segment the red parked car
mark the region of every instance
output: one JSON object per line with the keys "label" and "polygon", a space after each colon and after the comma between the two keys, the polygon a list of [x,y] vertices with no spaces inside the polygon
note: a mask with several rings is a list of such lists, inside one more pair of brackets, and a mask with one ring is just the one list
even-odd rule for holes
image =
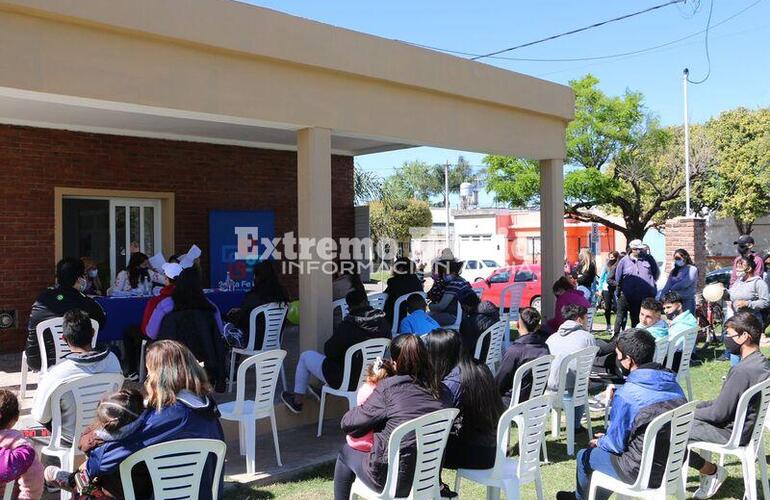
{"label": "red parked car", "polygon": [[[486,280],[474,282],[471,286],[475,289],[481,288],[483,290],[481,300],[486,300],[491,302],[499,307],[500,297],[503,288],[515,282],[522,282],[526,283],[521,301],[518,307],[526,307],[530,306],[536,308],[539,312],[541,304],[541,270],[540,265],[517,265],[515,266],[501,267],[492,273]],[[506,303],[506,308],[510,308],[510,303]],[[507,300],[510,302],[510,295]]]}

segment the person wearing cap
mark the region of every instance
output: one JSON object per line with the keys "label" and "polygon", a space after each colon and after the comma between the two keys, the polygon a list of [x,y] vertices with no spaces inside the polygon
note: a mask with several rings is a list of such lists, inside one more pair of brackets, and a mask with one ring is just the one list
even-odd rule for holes
{"label": "person wearing cap", "polygon": [[752,250],[755,244],[754,238],[749,235],[741,235],[734,243],[736,247],[738,254],[733,262],[730,283],[731,287],[738,278],[737,271],[737,266],[744,257],[753,259],[756,264],[752,272],[753,275],[762,278],[764,270],[764,263],[761,256]]}
{"label": "person wearing cap", "polygon": [[458,303],[462,303],[467,295],[471,294],[475,295],[469,283],[460,276],[464,262],[460,261],[448,261],[448,273],[445,277],[445,287],[442,295],[439,301],[429,304],[430,316],[441,325],[445,326],[454,324],[457,318],[458,308]]}
{"label": "person wearing cap", "polygon": [[631,324],[635,325],[639,323],[639,314],[642,301],[646,298],[656,296],[656,282],[660,273],[658,266],[654,259],[645,249],[645,245],[639,238],[629,242],[629,253],[621,259],[615,270],[615,280],[617,284],[618,296],[617,314],[615,325],[615,335],[619,334],[627,314],[630,314]]}

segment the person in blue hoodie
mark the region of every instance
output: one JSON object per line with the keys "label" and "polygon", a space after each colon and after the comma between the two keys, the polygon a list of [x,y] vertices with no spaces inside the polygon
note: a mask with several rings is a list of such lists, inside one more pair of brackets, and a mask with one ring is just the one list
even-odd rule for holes
{"label": "person in blue hoodie", "polygon": [[440,328],[439,324],[426,313],[427,304],[424,298],[418,293],[414,293],[406,299],[406,307],[409,314],[401,320],[398,331],[399,334],[414,334],[420,336],[426,335],[435,329]]}
{"label": "person in blue hoodie", "polygon": [[[674,373],[652,362],[655,350],[655,339],[644,329],[628,329],[622,333],[617,343],[616,352],[618,362],[626,376],[625,384],[619,387],[614,395],[607,434],[597,434],[586,449],[580,450],[577,455],[576,492],[557,492],[557,500],[580,499],[587,498],[592,472],[599,471],[628,483],[634,483],[639,472],[645,431],[648,425],[656,416],[685,404],[687,401]],[[668,436],[664,431],[658,434],[649,486],[654,488],[660,485],[668,451]],[[598,490],[597,499],[606,499],[610,497],[611,491]]]}
{"label": "person in blue hoodie", "polygon": [[[119,466],[129,455],[148,446],[174,440],[204,438],[224,441],[224,434],[219,419],[220,415],[216,404],[210,396],[211,388],[205,372],[191,352],[181,343],[168,340],[161,340],[151,344],[146,354],[147,378],[145,385],[147,392],[147,408],[139,418],[124,428],[120,439],[109,441],[91,451],[86,463],[88,477],[101,477],[119,473]],[[146,466],[138,465],[132,472],[132,478],[137,498],[151,498],[152,494]],[[200,499],[210,500],[215,468],[214,457],[209,457],[203,471],[200,492]],[[224,473],[221,473],[218,492],[222,494]],[[118,492],[118,497],[122,497],[122,492]]]}

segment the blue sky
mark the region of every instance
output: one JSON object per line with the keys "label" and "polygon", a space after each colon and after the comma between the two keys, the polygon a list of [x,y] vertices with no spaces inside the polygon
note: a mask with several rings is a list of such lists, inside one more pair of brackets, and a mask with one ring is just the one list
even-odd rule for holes
{"label": "blue sky", "polygon": [[[470,2],[423,0],[354,1],[342,0],[251,0],[250,3],[346,28],[388,38],[472,53],[484,53],[526,42],[660,4],[664,0],[624,1],[592,0],[484,1]],[[703,34],[663,48],[638,55],[598,61],[572,62],[524,62],[487,59],[486,63],[564,84],[589,72],[599,77],[601,89],[610,94],[620,94],[626,89],[642,91],[648,107],[665,125],[682,123],[682,69],[689,66],[692,79],[701,79],[707,71]],[[710,31],[711,76],[704,84],[690,87],[690,121],[699,122],[735,106],[757,107],[770,105],[770,0],[761,0],[744,13]],[[661,44],[704,30],[708,16],[709,0],[688,0],[686,5],[674,5],[593,30],[506,54],[512,57],[535,58],[570,58],[599,56],[636,50]],[[418,159],[433,163],[455,160],[459,152],[430,148],[415,149],[356,157],[357,164],[384,177],[405,161]],[[714,0],[712,25],[753,4],[758,0]],[[482,155],[462,152],[473,165],[481,164]]]}

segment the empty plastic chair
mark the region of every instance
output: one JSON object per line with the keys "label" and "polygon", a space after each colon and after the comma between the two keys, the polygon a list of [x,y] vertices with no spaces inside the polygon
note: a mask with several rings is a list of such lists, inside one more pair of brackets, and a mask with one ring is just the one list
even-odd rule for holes
{"label": "empty plastic chair", "polygon": [[506,326],[503,343],[505,349],[511,344],[511,333],[510,322],[519,320],[519,311],[521,300],[526,284],[523,282],[519,282],[504,287],[501,292],[499,302],[499,313],[501,321],[504,321]]}
{"label": "empty plastic chair", "polygon": [[[632,485],[598,471],[592,473],[589,491],[589,500],[595,499],[599,488],[614,492],[621,498],[625,497],[648,498],[665,500],[670,494],[679,499],[684,499],[686,495],[685,489],[687,462],[687,443],[693,419],[696,402],[691,402],[672,410],[661,414],[648,424],[644,437],[639,473],[636,480]],[[650,478],[653,467],[653,458],[655,451],[658,433],[669,424],[669,450],[660,486],[654,488],[650,487]]]}
{"label": "empty plastic chair", "polygon": [[587,310],[586,319],[586,323],[587,327],[586,328],[589,333],[592,333],[593,329],[594,315],[595,317],[596,307],[592,307]]}
{"label": "empty plastic chair", "polygon": [[[497,448],[494,466],[490,469],[482,470],[458,469],[456,474],[455,491],[459,493],[461,480],[465,478],[477,483],[487,486],[487,498],[499,498],[499,490],[505,491],[506,499],[520,499],[520,489],[523,484],[534,482],[538,499],[542,500],[544,496],[539,454],[544,441],[548,415],[551,408],[551,398],[547,395],[541,395],[507,409],[500,418],[497,430]],[[516,423],[518,434],[518,457],[507,457],[512,423]]]}
{"label": "empty plastic chair", "polygon": [[655,344],[655,351],[653,359],[654,363],[664,364],[667,356],[668,350],[668,346],[669,342],[667,337],[663,337],[656,340]]}
{"label": "empty plastic chair", "polygon": [[[228,384],[228,392],[232,391],[233,377],[236,374],[235,365],[237,355],[248,356],[252,356],[262,352],[281,349],[281,335],[285,317],[288,311],[288,306],[276,303],[269,303],[255,308],[251,311],[249,319],[249,338],[248,345],[244,348],[232,348],[230,356],[230,370]],[[257,339],[256,328],[257,319],[261,314],[264,318],[264,332],[262,344],[259,348],[255,347],[256,337]],[[281,365],[281,380],[283,389],[286,390],[287,386],[285,374]]]}
{"label": "empty plastic chair", "polygon": [[[317,435],[319,438],[322,434],[326,397],[327,394],[347,398],[349,403],[349,408],[355,407],[357,403],[357,391],[363,383],[365,378],[366,368],[375,361],[377,357],[383,357],[386,350],[390,343],[390,339],[377,338],[365,341],[354,345],[347,349],[344,360],[344,365],[342,381],[339,388],[332,388],[328,385],[324,384],[321,390]],[[359,373],[352,373],[353,357],[359,352],[363,360]],[[351,380],[357,381],[354,390],[348,390]]]}
{"label": "empty plastic chair", "polygon": [[[746,390],[741,396],[737,404],[735,421],[731,435],[727,443],[721,444],[706,442],[693,442],[688,445],[689,451],[694,449],[709,453],[716,453],[720,455],[723,462],[724,455],[732,455],[741,459],[742,471],[745,487],[745,498],[754,499],[758,498],[756,484],[756,467],[755,462],[759,460],[763,498],[770,498],[770,486],[767,475],[767,466],[762,436],[764,425],[767,419],[768,407],[770,403],[770,378]],[[761,399],[757,408],[756,422],[752,431],[749,442],[745,445],[740,444],[751,398],[759,394]]]}
{"label": "empty plastic chair", "polygon": [[[502,343],[505,330],[505,325],[503,321],[498,321],[482,333],[477,339],[474,354],[474,358],[486,364],[494,376],[497,371],[497,363],[501,360],[502,352]],[[486,339],[489,339],[489,344],[486,355],[483,360],[481,359],[483,344]]]}
{"label": "empty plastic chair", "polygon": [[[53,340],[56,363],[71,352],[69,347],[64,340],[62,335],[63,331],[63,317],[57,317],[42,321],[36,326],[36,335],[40,352],[41,364],[41,368],[39,374],[41,376],[48,371],[48,360],[44,340],[44,331],[50,330]],[[20,391],[18,396],[22,399],[25,398],[29,368],[25,351],[22,352]],[[92,340],[92,347],[96,345],[99,329],[99,323],[95,320],[91,318],[91,322],[94,329],[94,336]]]}
{"label": "empty plastic chair", "polygon": [[[588,394],[589,378],[594,359],[599,348],[593,345],[562,358],[559,368],[559,380],[557,392],[551,394],[553,399],[552,408],[552,435],[557,439],[559,434],[562,409],[566,416],[567,440],[567,451],[569,456],[574,456],[575,436],[575,426],[574,417],[576,408],[583,406],[587,407],[588,401]],[[575,381],[574,386],[570,391],[566,390],[567,375],[571,366],[574,366]],[[589,437],[593,435],[590,415],[587,410],[587,428]]]}
{"label": "empty plastic chair", "polygon": [[455,409],[443,409],[406,422],[398,426],[391,434],[388,444],[388,462],[389,466],[384,487],[382,492],[376,492],[364,484],[360,479],[356,479],[351,490],[350,499],[361,498],[376,500],[398,500],[402,497],[396,497],[399,467],[392,464],[399,464],[399,453],[403,439],[409,435],[413,435],[416,442],[415,471],[411,490],[405,499],[440,499],[440,476],[442,459],[450,430],[459,410]]}
{"label": "empty plastic chair", "polygon": [[[529,396],[529,399],[543,395],[546,389],[552,363],[554,359],[554,355],[545,355],[523,364],[517,370],[514,375],[512,387],[512,396],[508,407],[510,408],[522,402],[522,387],[524,378],[530,376],[532,380]],[[543,438],[542,445],[543,462],[548,462],[548,457],[546,444],[546,440]]]}
{"label": "empty plastic chair", "polygon": [[[219,405],[219,409],[222,419],[239,422],[239,436],[240,454],[246,456],[247,474],[254,474],[256,470],[256,423],[258,419],[268,418],[271,424],[277,465],[282,467],[274,407],[275,393],[278,379],[286,354],[285,350],[271,350],[250,356],[238,366],[238,376],[236,386],[236,400]],[[254,367],[255,382],[254,397],[246,399],[246,378],[248,370]]]}
{"label": "empty plastic chair", "polygon": [[[183,439],[151,445],[128,456],[120,465],[119,470],[125,500],[136,500],[136,495],[131,477],[132,469],[141,462],[146,464],[153,486],[154,498],[161,500],[180,499],[199,499],[203,472],[208,459],[211,454],[215,455],[214,475],[211,488],[211,498],[219,498],[219,482],[223,467],[226,445],[223,441],[208,439]],[[208,489],[210,485],[202,485]]]}

